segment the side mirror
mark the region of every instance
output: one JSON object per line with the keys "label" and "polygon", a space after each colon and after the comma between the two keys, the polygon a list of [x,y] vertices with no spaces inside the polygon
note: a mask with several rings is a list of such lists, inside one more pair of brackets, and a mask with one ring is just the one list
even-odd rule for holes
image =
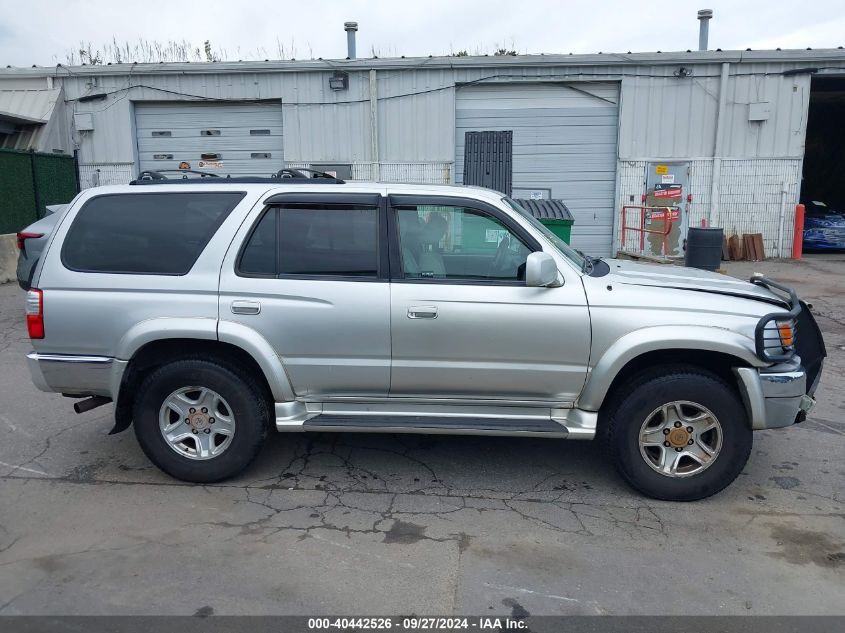
{"label": "side mirror", "polygon": [[533,252],[527,256],[525,277],[527,286],[532,287],[556,287],[561,285],[558,277],[559,273],[556,262],[549,253],[539,252]]}

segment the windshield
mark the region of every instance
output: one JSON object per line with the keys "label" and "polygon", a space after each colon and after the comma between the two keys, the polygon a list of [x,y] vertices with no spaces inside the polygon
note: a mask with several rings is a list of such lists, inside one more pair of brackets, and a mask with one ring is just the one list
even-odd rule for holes
{"label": "windshield", "polygon": [[587,260],[578,252],[556,235],[538,220],[528,211],[522,207],[515,201],[504,196],[503,201],[545,236],[557,249],[562,254],[580,270],[585,271],[587,267]]}

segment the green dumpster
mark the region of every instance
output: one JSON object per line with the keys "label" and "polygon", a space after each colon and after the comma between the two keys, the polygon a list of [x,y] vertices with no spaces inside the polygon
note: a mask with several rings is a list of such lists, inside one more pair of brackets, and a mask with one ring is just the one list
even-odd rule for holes
{"label": "green dumpster", "polygon": [[571,236],[571,228],[574,223],[574,218],[562,200],[556,199],[516,199],[515,201],[522,207],[529,212],[556,235],[569,244]]}

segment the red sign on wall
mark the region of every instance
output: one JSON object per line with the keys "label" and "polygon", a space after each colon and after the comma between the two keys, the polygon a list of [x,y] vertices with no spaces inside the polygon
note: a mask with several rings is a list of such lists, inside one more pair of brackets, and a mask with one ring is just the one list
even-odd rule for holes
{"label": "red sign on wall", "polygon": [[680,199],[682,196],[682,186],[679,184],[655,184],[653,196],[656,198],[668,198],[672,199],[675,198]]}
{"label": "red sign on wall", "polygon": [[[648,217],[649,220],[660,220],[665,219],[665,211],[661,210],[653,210]],[[673,222],[680,219],[680,209],[670,209],[669,217]]]}

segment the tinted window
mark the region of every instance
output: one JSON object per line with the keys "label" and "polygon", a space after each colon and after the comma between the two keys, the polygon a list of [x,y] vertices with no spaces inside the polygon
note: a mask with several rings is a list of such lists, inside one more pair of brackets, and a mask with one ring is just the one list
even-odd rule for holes
{"label": "tinted window", "polygon": [[188,272],[221,224],[245,194],[238,192],[219,192],[215,193],[161,193],[106,195],[93,198],[86,203],[77,215],[65,239],[62,250],[62,262],[70,269],[87,272],[164,274],[180,275]]}
{"label": "tinted window", "polygon": [[531,250],[499,220],[492,216],[476,210],[458,207],[436,206],[403,206],[396,211],[399,230],[403,278],[420,278],[507,281],[524,281],[526,259]]}
{"label": "tinted window", "polygon": [[242,252],[239,268],[239,272],[251,275],[268,275],[275,276],[277,272],[277,209],[270,209],[263,216],[254,230]]}
{"label": "tinted window", "polygon": [[307,205],[300,207],[279,209],[279,261],[281,273],[295,275],[328,275],[370,277],[377,277],[378,263],[378,211],[376,207]]}

